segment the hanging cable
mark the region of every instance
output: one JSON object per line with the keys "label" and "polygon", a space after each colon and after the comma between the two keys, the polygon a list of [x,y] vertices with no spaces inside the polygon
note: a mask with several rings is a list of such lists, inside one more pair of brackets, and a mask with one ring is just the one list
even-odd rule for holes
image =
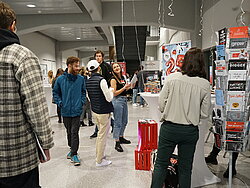
{"label": "hanging cable", "polygon": [[240,8],[242,12],[240,18],[241,23],[245,26],[246,25],[243,20],[243,16],[245,13],[244,8],[243,10],[243,6],[244,0],[242,0],[241,3]]}
{"label": "hanging cable", "polygon": [[202,3],[200,9],[200,18],[201,18],[200,22],[201,28],[199,32],[199,36],[202,36],[203,30],[203,10],[204,0],[202,0]]}
{"label": "hanging cable", "polygon": [[172,8],[172,6],[174,2],[174,0],[171,0],[171,3],[168,7],[168,9],[171,11],[167,14],[172,17],[174,16],[174,14]]}
{"label": "hanging cable", "polygon": [[140,50],[138,38],[137,24],[136,21],[136,13],[135,9],[134,0],[132,1],[133,9],[134,20],[135,26],[135,31],[136,37],[137,51],[140,64],[141,66],[142,63],[140,54]]}
{"label": "hanging cable", "polygon": [[213,26],[214,22],[214,0],[212,2],[212,14],[213,12],[212,17],[211,29],[212,33],[211,35],[211,39],[210,46],[211,44],[210,51],[210,58],[213,66],[214,57],[213,59],[214,56],[213,55],[213,50],[212,45],[213,47],[214,34],[214,30]]}
{"label": "hanging cable", "polygon": [[163,9],[162,14],[162,19],[164,29],[165,27],[165,0],[163,0],[163,3],[162,4],[163,6],[162,11]]}
{"label": "hanging cable", "polygon": [[158,22],[160,28],[161,26],[161,1],[163,0],[159,0],[158,13]]}
{"label": "hanging cable", "polygon": [[124,40],[125,42],[124,37],[124,0],[122,0],[121,3],[121,7],[122,21],[122,42],[123,40],[122,49],[122,54],[123,62],[125,62],[124,51]]}

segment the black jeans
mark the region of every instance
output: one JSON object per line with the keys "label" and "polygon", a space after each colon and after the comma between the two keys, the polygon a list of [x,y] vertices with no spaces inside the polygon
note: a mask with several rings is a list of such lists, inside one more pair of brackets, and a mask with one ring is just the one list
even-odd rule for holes
{"label": "black jeans", "polygon": [[[233,152],[232,159],[232,165],[233,169],[235,169],[236,163],[239,153],[237,152]],[[221,150],[215,146],[215,145],[214,143],[213,148],[210,154],[211,155],[217,157],[217,156]],[[229,164],[228,165],[229,167]]]}
{"label": "black jeans", "polygon": [[170,158],[177,144],[178,150],[178,162],[179,182],[180,188],[190,188],[191,184],[191,179],[193,159],[194,154],[196,146],[199,136],[199,131],[197,126],[176,124],[169,122],[164,122],[161,126],[159,138],[157,157],[155,164],[154,172],[153,174],[151,188],[162,188],[164,182],[166,178],[167,168],[170,162]]}
{"label": "black jeans", "polygon": [[68,146],[71,148],[72,157],[74,155],[77,155],[77,153],[79,146],[79,136],[80,120],[80,116],[76,116],[78,117],[63,117],[63,122],[67,131]]}
{"label": "black jeans", "polygon": [[61,123],[61,110],[57,105],[57,111],[58,119]]}
{"label": "black jeans", "polygon": [[16,176],[0,178],[0,188],[41,188],[39,185],[39,174],[38,167],[36,167],[36,168],[32,170],[22,174]]}

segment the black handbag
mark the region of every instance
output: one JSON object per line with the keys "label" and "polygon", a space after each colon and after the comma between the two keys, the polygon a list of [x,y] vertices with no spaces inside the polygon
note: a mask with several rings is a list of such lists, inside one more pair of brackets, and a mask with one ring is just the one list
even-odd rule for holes
{"label": "black handbag", "polygon": [[167,169],[167,175],[165,181],[165,188],[177,188],[179,183],[178,182],[178,159],[177,155],[174,155],[174,153],[170,159],[170,163]]}

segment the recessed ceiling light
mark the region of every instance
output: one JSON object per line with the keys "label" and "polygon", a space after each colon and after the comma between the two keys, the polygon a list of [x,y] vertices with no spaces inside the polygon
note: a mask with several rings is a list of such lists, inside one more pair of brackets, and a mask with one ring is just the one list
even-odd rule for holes
{"label": "recessed ceiling light", "polygon": [[79,40],[82,38],[78,37],[75,39]]}
{"label": "recessed ceiling light", "polygon": [[25,6],[27,6],[27,7],[31,8],[35,8],[37,6],[33,4],[29,4]]}

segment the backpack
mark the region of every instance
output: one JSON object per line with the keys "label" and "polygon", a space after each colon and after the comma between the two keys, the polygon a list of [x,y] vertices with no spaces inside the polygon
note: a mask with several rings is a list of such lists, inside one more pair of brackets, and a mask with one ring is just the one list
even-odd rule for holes
{"label": "backpack", "polygon": [[[167,172],[166,177],[163,188],[178,188],[179,184],[178,179],[178,156],[174,154],[172,154],[172,156],[170,158],[170,163],[168,167],[167,168]],[[151,157],[153,165],[152,166],[154,165],[156,158],[157,152],[153,152],[152,155],[152,159]],[[152,169],[153,171],[153,168]]]}
{"label": "backpack", "polygon": [[172,154],[172,157],[170,159],[170,163],[167,169],[167,175],[165,181],[165,188],[177,188],[178,186],[178,160],[177,155]]}

